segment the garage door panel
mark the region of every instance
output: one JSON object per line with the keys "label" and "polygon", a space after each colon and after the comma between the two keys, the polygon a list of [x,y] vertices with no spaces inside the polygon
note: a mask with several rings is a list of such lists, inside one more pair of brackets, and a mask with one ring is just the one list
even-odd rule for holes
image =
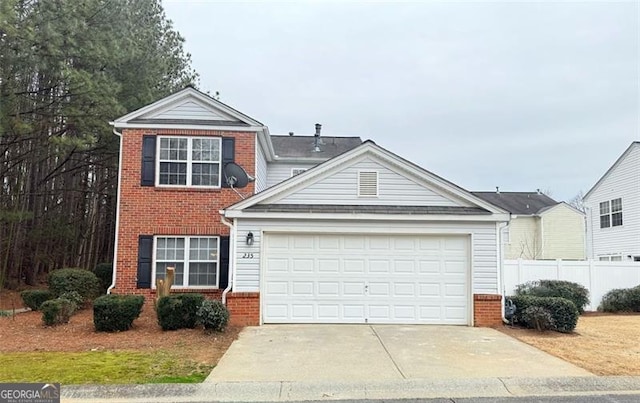
{"label": "garage door panel", "polygon": [[468,237],[358,235],[270,234],[265,235],[265,262],[262,298],[263,304],[263,320],[267,323],[399,323],[468,324],[469,307],[468,274]]}

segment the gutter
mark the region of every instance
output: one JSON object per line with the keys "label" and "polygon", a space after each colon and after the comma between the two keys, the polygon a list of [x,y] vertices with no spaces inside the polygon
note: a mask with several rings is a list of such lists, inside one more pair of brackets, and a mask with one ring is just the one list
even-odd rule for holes
{"label": "gutter", "polygon": [[229,221],[224,217],[224,211],[220,211],[220,219],[223,224],[230,228],[229,258],[228,279],[228,284],[224,291],[223,291],[221,299],[223,304],[226,305],[226,299],[227,293],[231,291],[233,284],[234,273],[233,269],[235,261],[234,257],[235,253],[235,230],[235,226]]}
{"label": "gutter", "polygon": [[498,240],[499,260],[498,258],[499,265],[498,288],[501,292],[502,297],[501,306],[501,316],[503,323],[507,324],[511,323],[505,318],[505,311],[506,291],[504,288],[504,243],[502,237],[502,231],[510,226],[510,222],[504,222],[502,223],[497,223],[496,226],[498,233]]}
{"label": "gutter", "polygon": [[[112,278],[112,282],[105,293],[110,294],[113,288],[115,288],[117,268],[118,246],[119,235],[120,215],[120,207],[121,185],[122,166],[123,144],[122,133],[118,132],[114,126],[112,130],[114,134],[118,136],[120,141],[119,146],[118,171],[118,184],[116,206],[115,240],[114,245],[114,252]],[[109,122],[112,124],[114,122]]]}

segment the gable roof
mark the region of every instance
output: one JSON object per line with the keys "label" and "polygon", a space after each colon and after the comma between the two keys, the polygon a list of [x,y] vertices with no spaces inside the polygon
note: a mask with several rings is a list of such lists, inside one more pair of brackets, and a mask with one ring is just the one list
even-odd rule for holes
{"label": "gable roof", "polygon": [[583,197],[583,200],[588,198],[589,196],[603,181],[627,156],[636,147],[640,147],[640,141],[633,141],[630,145],[614,163],[605,173],[591,188]]}
{"label": "gable roof", "polygon": [[473,194],[492,204],[500,207],[514,215],[534,215],[540,213],[542,209],[556,205],[559,203],[548,196],[541,193],[535,192],[478,192],[474,191]]}
{"label": "gable roof", "polygon": [[312,158],[327,159],[335,157],[360,145],[362,141],[360,137],[343,137],[321,136],[319,146],[320,151],[315,151],[315,136],[309,136],[271,135],[271,139],[277,159],[292,159],[301,158],[308,159]]}
{"label": "gable roof", "polygon": [[160,100],[129,113],[110,122],[115,128],[126,128],[130,127],[139,128],[162,128],[174,126],[187,129],[192,128],[212,128],[216,129],[225,128],[232,128],[236,130],[249,130],[264,129],[264,125],[258,121],[192,87],[188,86]]}
{"label": "gable roof", "polygon": [[239,212],[263,202],[267,202],[276,198],[281,198],[294,193],[298,190],[329,176],[351,162],[365,156],[374,156],[385,163],[398,168],[417,180],[436,188],[441,192],[464,201],[474,206],[485,210],[491,214],[508,214],[507,211],[480,198],[460,187],[414,164],[379,146],[371,140],[367,140],[355,148],[316,166],[304,172],[226,208],[223,213],[228,216],[228,212]]}
{"label": "gable roof", "polygon": [[586,214],[573,206],[563,201],[553,206],[551,206],[545,207],[539,210],[538,214],[541,215],[545,214],[561,206],[564,206],[577,213],[583,216]]}

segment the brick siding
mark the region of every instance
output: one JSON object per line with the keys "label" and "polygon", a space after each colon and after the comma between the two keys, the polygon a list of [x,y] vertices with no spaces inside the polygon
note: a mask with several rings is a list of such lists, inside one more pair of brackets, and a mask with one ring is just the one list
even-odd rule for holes
{"label": "brick siding", "polygon": [[486,294],[474,294],[474,326],[479,327],[495,327],[502,326],[502,311],[501,307],[502,303],[502,295]]}

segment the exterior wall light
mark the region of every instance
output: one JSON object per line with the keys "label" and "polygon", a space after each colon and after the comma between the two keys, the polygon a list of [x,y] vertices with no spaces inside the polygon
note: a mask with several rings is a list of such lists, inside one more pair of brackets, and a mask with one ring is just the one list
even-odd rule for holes
{"label": "exterior wall light", "polygon": [[251,232],[249,232],[246,236],[246,244],[250,246],[251,245],[254,243],[254,234]]}

